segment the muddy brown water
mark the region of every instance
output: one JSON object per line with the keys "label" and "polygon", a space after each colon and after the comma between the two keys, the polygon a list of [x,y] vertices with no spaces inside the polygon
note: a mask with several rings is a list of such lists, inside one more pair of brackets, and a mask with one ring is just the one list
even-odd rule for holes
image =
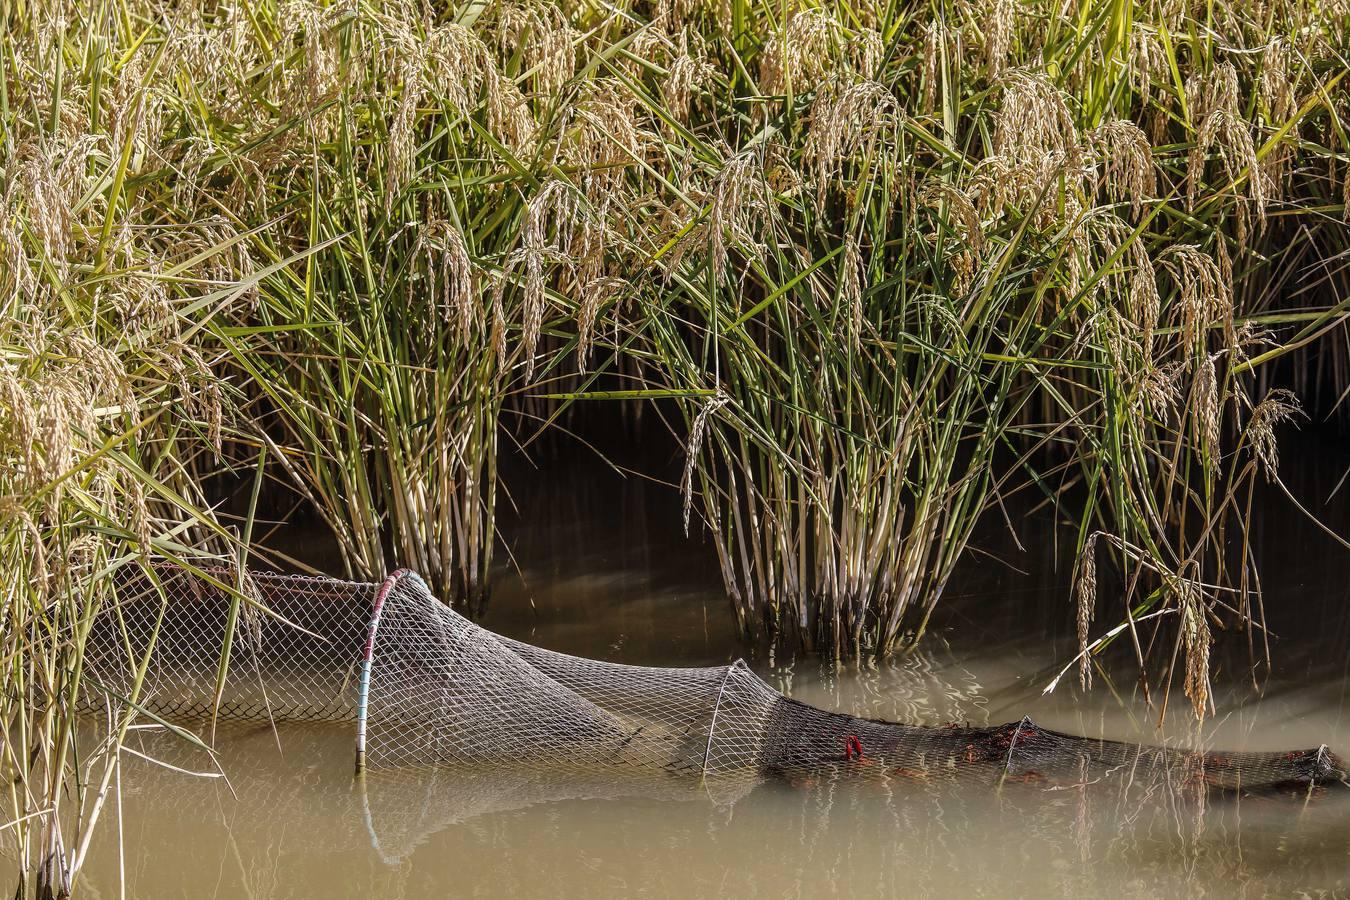
{"label": "muddy brown water", "polygon": [[[121,806],[111,808],[81,879],[82,896],[303,898],[539,897],[1206,896],[1350,896],[1350,791],[1304,799],[1216,800],[1203,804],[1164,790],[1126,796],[1092,787],[871,780],[719,789],[664,782],[594,783],[492,774],[423,773],[352,780],[352,735],[346,727],[238,731],[221,740],[219,756],[230,781],[193,777],[128,756],[123,765]],[[1216,653],[1218,714],[1197,731],[1177,701],[1163,728],[1143,698],[1123,646],[1111,654],[1093,689],[1083,694],[1070,680],[1047,697],[1041,689],[1075,651],[1064,570],[1055,568],[1054,532],[1045,516],[1017,522],[1023,553],[1005,536],[988,534],[953,582],[933,633],[916,654],[879,664],[832,666],[740,644],[706,550],[663,523],[678,522],[678,503],[658,486],[603,481],[603,490],[556,484],[516,498],[520,516],[510,526],[518,570],[505,571],[482,624],[513,637],[567,652],[623,662],[700,665],[744,656],[774,687],[817,706],[903,722],[992,724],[1029,716],[1045,727],[1092,736],[1237,749],[1295,749],[1320,745],[1350,754],[1346,688],[1350,555],[1275,501],[1255,528],[1264,559],[1275,668],[1253,670],[1244,635],[1225,635]],[[1323,504],[1338,470],[1327,466],[1290,480],[1330,521],[1350,524],[1350,510],[1339,496]],[[142,747],[182,768],[207,768],[204,761],[147,733]]]}

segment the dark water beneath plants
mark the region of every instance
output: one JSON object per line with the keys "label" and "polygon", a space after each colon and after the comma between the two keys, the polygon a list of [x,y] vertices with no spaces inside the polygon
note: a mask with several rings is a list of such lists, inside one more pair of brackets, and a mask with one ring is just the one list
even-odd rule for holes
{"label": "dark water beneath plants", "polygon": [[[1125,798],[1087,786],[1055,790],[1043,786],[894,782],[763,785],[738,798],[640,785],[529,784],[428,774],[354,785],[347,728],[238,733],[221,742],[221,761],[231,780],[195,778],[129,756],[123,765],[121,809],[111,809],[82,880],[88,896],[160,897],[280,897],[585,896],[849,897],[986,895],[1239,896],[1350,894],[1350,793],[1298,799],[1195,802],[1165,792]],[[1066,568],[1055,569],[1054,531],[1047,516],[1018,519],[1022,553],[1002,532],[984,535],[951,586],[934,630],[917,654],[884,663],[833,667],[759,650],[750,662],[774,686],[809,703],[873,717],[928,724],[1005,722],[1028,714],[1044,726],[1085,735],[1241,749],[1293,749],[1322,744],[1350,754],[1348,698],[1350,555],[1281,502],[1271,500],[1253,524],[1264,567],[1274,669],[1253,671],[1245,634],[1225,635],[1216,649],[1217,715],[1197,731],[1176,696],[1163,729],[1143,699],[1126,649],[1117,647],[1091,692],[1080,693],[1071,678],[1049,697],[1041,689],[1075,651]],[[563,651],[626,663],[695,665],[726,661],[749,652],[737,640],[706,549],[678,534],[678,503],[668,489],[582,467],[514,499],[519,514],[506,521],[519,569],[503,575],[483,624],[505,634]],[[1286,465],[1293,490],[1332,524],[1350,525],[1350,502],[1329,495],[1345,461],[1316,447]],[[206,768],[203,760],[169,753],[180,767]]]}

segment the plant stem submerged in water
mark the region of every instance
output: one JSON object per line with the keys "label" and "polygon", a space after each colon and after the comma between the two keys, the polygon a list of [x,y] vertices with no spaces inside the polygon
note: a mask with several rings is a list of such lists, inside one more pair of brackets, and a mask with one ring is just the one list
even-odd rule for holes
{"label": "plant stem submerged in water", "polygon": [[[1271,388],[1277,364],[1307,394],[1345,392],[1343,272],[1346,195],[1344,13],[1330,3],[1275,2],[1258,20],[1240,5],[991,3],[799,8],[752,2],[607,7],[533,2],[426,9],[402,3],[69,3],[5,4],[0,60],[0,558],[4,575],[3,763],[26,894],[65,892],[116,771],[117,742],[77,755],[72,711],[88,617],[113,598],[109,570],[144,553],[235,552],[209,501],[219,471],[266,464],[264,499],[292,490],[332,528],[351,573],[379,577],[396,562],[418,568],[446,595],[481,603],[492,575],[499,443],[560,422],[578,400],[650,400],[687,450],[686,515],[700,511],[742,626],[802,636],[829,653],[889,652],[919,639],[977,520],[1027,490],[1078,522],[1080,640],[1097,653],[1087,553],[1108,549],[1129,586],[1124,630],[1144,667],[1158,654],[1167,686],[1174,667],[1197,713],[1207,710],[1211,630],[1263,618],[1246,535],[1257,477],[1277,477],[1275,428],[1298,413],[1292,394]],[[135,708],[122,703],[110,733],[124,735]]]}

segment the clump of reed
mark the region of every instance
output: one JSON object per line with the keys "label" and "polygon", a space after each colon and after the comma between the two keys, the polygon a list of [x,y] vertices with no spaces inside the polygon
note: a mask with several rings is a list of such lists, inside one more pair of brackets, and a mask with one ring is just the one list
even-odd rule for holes
{"label": "clump of reed", "polygon": [[[525,0],[497,5],[295,1],[47,3],[5,5],[0,112],[0,423],[0,553],[5,569],[4,765],[28,892],[63,892],[116,769],[116,740],[78,762],[69,754],[82,626],[111,593],[110,569],[148,554],[233,553],[237,539],[212,516],[202,480],[223,469],[260,468],[273,489],[295,490],[330,527],[353,574],[412,564],[457,602],[478,602],[491,584],[499,444],[551,429],[569,403],[657,400],[686,459],[681,486],[690,536],[706,535],[745,630],[797,636],[830,653],[890,652],[918,641],[975,524],[1020,491],[1039,496],[1078,524],[1076,590],[1083,679],[1117,633],[1166,690],[1176,681],[1200,715],[1209,708],[1208,653],[1216,627],[1239,625],[1260,642],[1259,579],[1244,535],[1258,479],[1278,480],[1278,429],[1300,415],[1285,385],[1344,392],[1346,150],[1345,13],[1333,3],[1273,2],[1257,15],[1236,4],[1059,4],[1043,2],[782,5],[743,0],[605,6]],[[1095,573],[1109,560],[1122,572],[1128,596],[1099,604]],[[58,807],[80,805],[68,833]],[[1130,627],[1099,630],[1103,614]]]}
{"label": "clump of reed", "polygon": [[165,208],[169,180],[138,180],[162,138],[156,53],[111,66],[110,49],[73,17],[40,14],[22,24],[7,10],[0,137],[0,567],[4,585],[0,592],[0,768],[5,786],[4,839],[21,875],[14,896],[67,896],[87,854],[94,829],[115,803],[122,740],[133,723],[136,695],[117,697],[101,740],[77,741],[76,699],[91,688],[83,679],[84,644],[93,614],[115,600],[114,571],[156,555],[185,559],[207,552],[227,553],[238,539],[212,515],[199,478],[223,464],[222,447],[233,431],[234,388],[226,381],[214,333],[250,314],[260,273],[241,234],[222,215],[180,216]]}
{"label": "clump of reed", "polygon": [[[743,30],[724,40],[691,41],[691,33],[717,30],[715,11],[671,10],[639,34],[655,52],[612,68],[633,96],[632,118],[661,160],[630,150],[625,202],[606,227],[638,244],[623,278],[634,300],[618,323],[610,352],[636,359],[640,392],[681,398],[687,508],[699,497],[731,594],[745,625],[804,634],[833,651],[888,651],[917,639],[974,522],[1018,490],[1037,491],[1079,520],[1079,608],[1085,681],[1094,640],[1093,548],[1113,553],[1129,588],[1118,613],[1174,635],[1162,682],[1176,670],[1196,712],[1206,711],[1211,630],[1227,622],[1261,633],[1254,563],[1242,534],[1257,478],[1276,479],[1273,428],[1298,417],[1297,401],[1264,375],[1271,362],[1344,326],[1342,303],[1298,305],[1279,285],[1308,261],[1306,244],[1291,251],[1291,229],[1313,244],[1343,228],[1339,62],[1343,59],[1344,21],[1333,9],[1279,4],[1259,23],[1234,10],[1201,15],[1177,3],[1088,10],[1027,3],[948,9],[801,9],[780,20],[764,7],[732,7]],[[671,81],[681,72],[700,72],[698,87],[673,105]],[[1160,643],[1133,624],[1128,633],[1145,669],[1145,647]],[[623,214],[636,207],[656,228]]]}

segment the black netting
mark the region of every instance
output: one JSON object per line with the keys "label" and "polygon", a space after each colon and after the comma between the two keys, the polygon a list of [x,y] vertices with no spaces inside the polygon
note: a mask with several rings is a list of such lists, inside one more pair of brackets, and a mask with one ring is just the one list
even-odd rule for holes
{"label": "black netting", "polygon": [[1062,784],[1099,783],[1114,780],[1132,783],[1172,782],[1176,787],[1251,792],[1304,788],[1310,785],[1345,781],[1341,762],[1325,748],[1283,753],[1201,752],[1079,737],[1043,728],[1028,719],[993,727],[917,727],[826,712],[787,698],[780,701],[768,730],[762,764],[765,772],[789,779],[812,776],[827,764],[861,772],[876,770],[893,777],[925,778],[962,776]]}

